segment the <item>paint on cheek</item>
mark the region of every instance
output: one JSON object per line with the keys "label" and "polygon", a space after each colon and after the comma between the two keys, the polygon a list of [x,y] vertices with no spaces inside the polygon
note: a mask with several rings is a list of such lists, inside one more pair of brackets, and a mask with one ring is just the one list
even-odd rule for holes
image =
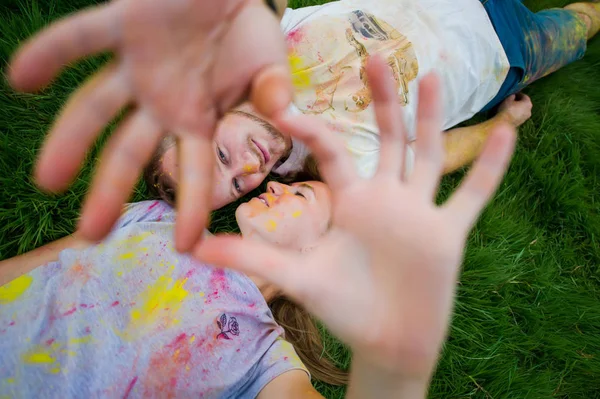
{"label": "paint on cheek", "polygon": [[20,297],[28,290],[31,285],[33,281],[32,277],[28,275],[22,275],[16,279],[0,287],[0,304],[4,304],[9,303],[14,301]]}
{"label": "paint on cheek", "polygon": [[265,226],[268,232],[274,232],[277,228],[277,224],[275,221],[271,220],[269,220],[268,222],[267,220],[266,226]]}
{"label": "paint on cheek", "polygon": [[293,218],[297,218],[301,216],[302,215],[302,211],[299,210],[294,212],[293,211],[292,216]]}

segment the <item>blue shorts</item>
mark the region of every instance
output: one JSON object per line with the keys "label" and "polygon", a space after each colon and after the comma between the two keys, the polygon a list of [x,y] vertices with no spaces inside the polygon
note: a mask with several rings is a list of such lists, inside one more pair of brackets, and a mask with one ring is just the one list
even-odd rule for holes
{"label": "blue shorts", "polygon": [[550,9],[535,13],[531,11],[519,0],[481,0],[490,18],[510,63],[510,70],[499,92],[493,100],[485,106],[482,111],[486,111],[502,102],[505,98],[520,91],[526,86],[572,62],[583,57],[587,46],[587,28],[584,22],[575,11],[560,9]]}

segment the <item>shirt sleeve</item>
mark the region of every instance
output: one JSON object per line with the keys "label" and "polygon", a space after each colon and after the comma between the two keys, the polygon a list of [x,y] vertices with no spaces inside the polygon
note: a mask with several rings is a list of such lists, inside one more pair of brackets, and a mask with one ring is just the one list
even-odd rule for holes
{"label": "shirt sleeve", "polygon": [[114,230],[122,228],[134,223],[147,222],[169,222],[174,221],[174,209],[164,201],[154,200],[156,201],[143,201],[134,203],[130,203],[125,206],[122,214],[115,225]]}
{"label": "shirt sleeve", "polygon": [[295,370],[304,370],[307,374],[307,378],[311,378],[308,370],[301,361],[293,347],[292,344],[280,337],[273,344],[260,360],[255,370],[255,377],[243,396],[244,397],[253,398],[257,397],[261,390],[269,383],[277,377],[288,371]]}

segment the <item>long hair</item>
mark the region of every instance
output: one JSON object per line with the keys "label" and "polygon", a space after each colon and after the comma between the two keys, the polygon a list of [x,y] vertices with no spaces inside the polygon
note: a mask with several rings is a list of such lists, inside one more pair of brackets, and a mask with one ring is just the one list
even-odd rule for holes
{"label": "long hair", "polygon": [[348,382],[348,372],[340,369],[330,359],[324,347],[319,329],[314,318],[303,308],[285,297],[281,296],[270,301],[269,306],[276,322],[285,330],[285,339],[292,344],[300,359],[310,372],[312,377],[322,382],[333,385],[346,385]]}

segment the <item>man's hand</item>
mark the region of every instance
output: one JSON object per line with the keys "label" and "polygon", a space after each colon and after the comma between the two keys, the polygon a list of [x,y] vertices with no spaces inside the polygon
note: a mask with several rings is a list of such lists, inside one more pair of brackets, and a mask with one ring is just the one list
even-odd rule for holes
{"label": "man's hand", "polygon": [[189,250],[200,237],[207,218],[213,171],[213,151],[212,138],[216,123],[224,112],[249,96],[258,110],[270,117],[284,110],[291,100],[292,94],[284,38],[275,15],[259,0],[115,0],[107,4],[85,10],[53,24],[24,45],[15,56],[11,66],[10,79],[15,88],[27,91],[37,90],[50,82],[64,66],[82,57],[106,51],[115,52],[115,58],[78,90],[66,105],[51,131],[41,153],[35,172],[37,182],[49,191],[63,191],[76,175],[87,152],[105,126],[128,105],[134,108],[114,134],[104,153],[81,217],[79,232],[84,239],[99,240],[110,231],[141,172],[163,135],[168,132],[179,136],[181,169],[176,242],[178,250]]}
{"label": "man's hand", "polygon": [[498,110],[498,116],[515,127],[518,127],[527,121],[531,117],[532,111],[532,103],[530,98],[526,95],[522,93],[514,94],[505,99],[501,104]]}
{"label": "man's hand", "polygon": [[[434,367],[448,326],[459,268],[467,235],[479,214],[501,181],[514,147],[515,131],[506,123],[494,129],[483,152],[460,188],[445,205],[438,207],[434,201],[443,165],[441,106],[439,102],[439,83],[433,75],[423,78],[420,86],[417,116],[417,151],[413,173],[405,180],[402,172],[406,138],[401,123],[401,110],[387,66],[382,60],[374,57],[368,67],[368,76],[381,135],[380,163],[376,175],[370,180],[361,179],[341,140],[322,121],[306,116],[280,118],[278,126],[306,143],[319,161],[321,171],[332,191],[333,199],[332,229],[311,252],[302,254],[254,241],[231,237],[216,237],[203,242],[194,254],[202,260],[225,267],[230,267],[270,281],[320,319],[341,339],[351,346],[355,357],[375,376],[392,376],[386,383],[409,381],[427,382]],[[359,397],[384,397],[371,392]]]}

